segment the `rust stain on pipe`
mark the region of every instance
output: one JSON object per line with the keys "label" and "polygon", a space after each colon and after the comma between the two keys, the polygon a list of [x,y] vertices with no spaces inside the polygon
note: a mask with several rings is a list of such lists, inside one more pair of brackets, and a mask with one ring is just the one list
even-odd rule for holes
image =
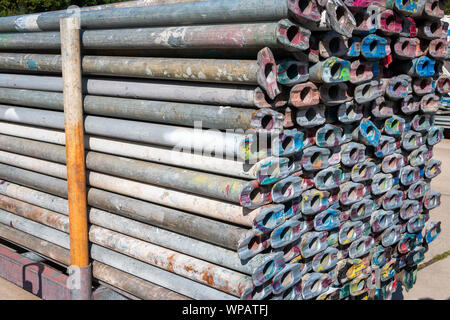
{"label": "rust stain on pipe", "polygon": [[69,232],[69,227],[67,223],[67,219],[65,216],[57,214],[54,212],[38,207],[31,205],[26,203],[6,196],[0,195],[0,208],[28,219],[39,222],[46,225],[50,225],[55,227],[59,230],[61,230],[67,233]]}
{"label": "rust stain on pipe", "polygon": [[69,220],[71,251],[71,265],[83,268],[89,266],[88,235],[88,228],[85,163],[84,144],[84,128],[81,80],[81,58],[79,21],[73,18],[61,18],[61,50],[63,82],[66,145],[68,197],[69,201]]}

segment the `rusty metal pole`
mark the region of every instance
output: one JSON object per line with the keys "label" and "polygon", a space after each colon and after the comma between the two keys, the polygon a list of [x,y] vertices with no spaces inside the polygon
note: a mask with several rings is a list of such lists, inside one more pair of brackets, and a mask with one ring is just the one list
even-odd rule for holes
{"label": "rusty metal pole", "polygon": [[81,50],[79,17],[67,17],[60,20],[61,38],[61,46],[64,104],[65,128],[66,140],[67,178],[69,206],[69,216],[71,263],[69,271],[71,286],[71,295],[73,300],[91,300],[91,286],[92,268],[89,261],[88,232],[85,157],[84,152],[83,106],[82,101]]}

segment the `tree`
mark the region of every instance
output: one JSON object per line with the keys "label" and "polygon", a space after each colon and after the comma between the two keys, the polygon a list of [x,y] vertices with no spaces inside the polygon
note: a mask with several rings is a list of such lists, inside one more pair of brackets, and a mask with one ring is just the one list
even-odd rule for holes
{"label": "tree", "polygon": [[25,14],[58,10],[65,9],[71,5],[76,5],[80,7],[89,6],[93,6],[101,4],[107,4],[121,1],[117,0],[0,0],[0,16],[7,16]]}

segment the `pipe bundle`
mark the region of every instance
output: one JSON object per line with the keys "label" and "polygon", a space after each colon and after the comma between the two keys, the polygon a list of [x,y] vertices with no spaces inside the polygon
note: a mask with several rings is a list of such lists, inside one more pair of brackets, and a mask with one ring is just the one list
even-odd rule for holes
{"label": "pipe bundle", "polygon": [[[440,194],[430,189],[430,180],[440,173],[440,162],[432,159],[434,145],[443,139],[443,129],[434,125],[434,113],[438,110],[441,96],[450,92],[450,77],[442,75],[442,64],[448,57],[447,24],[441,20],[445,1],[432,0],[394,1],[318,0],[221,0],[189,1],[135,1],[80,10],[84,105],[84,119],[91,251],[95,278],[144,299],[389,299],[399,281],[409,290],[415,282],[418,264],[440,231],[440,222],[430,221],[430,210],[440,205]],[[0,235],[67,266],[69,243],[68,201],[60,47],[59,20],[70,12],[60,11],[0,19],[0,154]],[[35,245],[39,238],[48,245]]]}

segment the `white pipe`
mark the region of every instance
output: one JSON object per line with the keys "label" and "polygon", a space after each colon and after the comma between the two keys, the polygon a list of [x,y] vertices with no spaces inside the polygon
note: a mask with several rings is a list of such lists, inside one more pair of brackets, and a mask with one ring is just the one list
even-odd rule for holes
{"label": "white pipe", "polygon": [[[264,168],[267,163],[273,163],[274,167],[286,159],[284,158],[278,158],[276,162],[270,159],[264,159],[253,165],[244,163],[240,161],[236,161],[214,157],[205,156],[193,153],[179,152],[163,146],[136,143],[108,138],[86,135],[85,145],[89,150],[105,153],[165,164],[225,175],[253,180],[258,179],[261,169]],[[62,145],[65,145],[65,133],[59,130],[47,128],[44,129],[33,126],[11,123],[0,121],[0,133],[8,135]]]}
{"label": "white pipe", "polygon": [[12,164],[21,168],[45,174],[51,176],[63,179],[67,179],[67,174],[66,167],[67,166],[52,162],[29,157],[3,151],[0,150],[0,162],[7,164]]}
{"label": "white pipe", "polygon": [[[92,187],[101,189],[150,202],[218,219],[224,221],[251,227],[256,216],[262,211],[264,207],[259,208],[251,211],[238,205],[178,191],[166,188],[138,182],[130,180],[111,176],[91,171],[87,171],[87,183]],[[50,161],[40,160],[30,157],[18,155],[6,152],[0,152],[0,162],[17,167],[65,179],[65,165],[58,164]]]}

